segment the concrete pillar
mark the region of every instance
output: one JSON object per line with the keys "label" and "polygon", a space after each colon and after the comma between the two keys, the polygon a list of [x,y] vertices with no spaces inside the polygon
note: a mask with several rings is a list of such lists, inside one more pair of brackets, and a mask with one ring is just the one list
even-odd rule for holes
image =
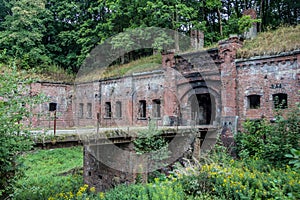
{"label": "concrete pillar", "polygon": [[203,48],[204,46],[204,35],[202,31],[198,30],[191,30],[190,36],[191,44],[191,48],[195,50],[199,50]]}

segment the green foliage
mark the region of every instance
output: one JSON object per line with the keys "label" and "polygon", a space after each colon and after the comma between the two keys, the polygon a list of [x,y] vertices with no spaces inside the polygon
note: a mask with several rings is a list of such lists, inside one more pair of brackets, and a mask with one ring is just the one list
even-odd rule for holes
{"label": "green foliage", "polygon": [[[267,26],[274,29],[283,24],[294,25],[298,23],[297,12],[300,4],[296,1],[285,0],[263,1],[259,0],[247,1],[238,0],[234,1],[209,0],[203,1],[155,0],[151,1],[141,0],[137,1],[115,0],[100,1],[40,0],[0,0],[0,51],[7,49],[9,58],[16,58],[22,68],[46,68],[50,65],[59,66],[77,72],[84,60],[95,46],[102,43],[110,37],[126,30],[141,27],[157,27],[175,30],[188,35],[192,29],[198,29],[204,31],[205,37],[205,45],[209,46],[232,33],[238,33],[238,24],[242,33],[253,21],[248,17],[242,17],[242,11],[254,7],[261,20],[259,26],[260,30],[267,30]],[[167,41],[162,37],[157,39],[154,48],[159,49],[162,43]],[[174,40],[177,41],[175,34]]]}
{"label": "green foliage", "polygon": [[295,169],[300,169],[300,150],[299,150],[292,148],[290,151],[292,152],[289,154],[287,154],[284,156],[290,159],[289,163],[291,166],[292,164]]}
{"label": "green foliage", "polygon": [[204,173],[208,173],[209,181],[213,184],[212,193],[226,199],[274,199],[278,198],[283,199],[298,199],[299,197],[300,186],[299,182],[300,178],[299,174],[289,168],[277,169],[265,163],[261,160],[255,160],[251,159],[249,160],[237,161],[231,160],[230,165],[217,164],[215,163],[204,165],[201,170]]}
{"label": "green foliage", "polygon": [[212,152],[208,159],[204,159],[199,162],[194,162],[194,164],[190,164],[183,169],[179,167],[175,172],[177,180],[181,185],[188,199],[201,199],[205,196],[209,199],[292,199],[299,199],[300,183],[300,174],[296,171],[287,166],[280,168],[270,165],[268,161],[256,158],[250,158],[239,160],[235,160],[222,154],[223,150],[217,150]]}
{"label": "green foliage", "polygon": [[250,28],[252,27],[253,23],[259,23],[262,21],[259,19],[251,19],[251,16],[249,15],[245,15],[243,16],[238,20],[238,24],[240,33],[244,33],[246,31]]}
{"label": "green foliage", "polygon": [[112,200],[116,199],[123,200],[134,200],[132,199],[141,200],[155,200],[168,199],[181,200],[185,198],[182,188],[181,184],[177,183],[176,179],[170,180],[160,181],[157,179],[155,179],[155,182],[144,185],[139,184],[135,185],[125,186],[126,185],[119,186],[103,195],[105,200]]}
{"label": "green foliage", "polygon": [[25,69],[32,68],[40,65],[40,67],[47,65],[50,61],[48,56],[46,55],[46,51],[45,47],[42,42],[44,35],[46,31],[46,27],[44,23],[45,18],[49,17],[49,12],[45,9],[45,5],[43,0],[23,0],[19,1],[11,1],[12,6],[11,11],[13,15],[5,15],[5,21],[1,24],[4,30],[0,32],[0,44],[2,49],[7,49],[7,54],[12,57],[16,57],[19,62],[18,64]]}
{"label": "green foliage", "polygon": [[300,128],[300,111],[299,107],[290,111],[286,119],[279,115],[276,118],[276,123],[271,124],[264,120],[260,121],[248,121],[244,123],[244,133],[237,134],[236,138],[237,150],[238,154],[241,158],[246,159],[250,157],[254,157],[260,159],[265,160],[273,164],[278,166],[282,166],[286,165],[289,161],[285,155],[289,153],[291,148],[299,149],[300,135],[299,136]]}
{"label": "green foliage", "polygon": [[147,169],[151,170],[158,170],[167,164],[163,163],[169,156],[170,153],[168,149],[168,142],[161,136],[162,132],[161,130],[158,130],[154,122],[155,121],[151,121],[147,130],[143,130],[138,132],[137,140],[136,138],[133,142],[134,146],[134,148],[137,154],[143,155],[147,155],[148,157],[147,165]]}
{"label": "green foliage", "polygon": [[51,196],[61,193],[70,193],[75,194],[78,192],[77,190],[83,182],[82,177],[83,156],[82,147],[73,147],[75,148],[70,148],[47,150],[37,150],[23,155],[21,160],[24,160],[23,168],[26,176],[19,180],[17,184],[14,189],[14,199],[21,199],[19,200],[29,199],[33,200],[46,199]]}
{"label": "green foliage", "polygon": [[160,150],[162,149],[160,148],[166,148],[168,143],[166,141],[161,135],[162,133],[162,131],[157,128],[154,122],[150,122],[147,130],[143,130],[138,132],[138,137],[134,141],[135,148],[134,148],[137,153],[137,154],[141,154],[145,153],[154,152]]}
{"label": "green foliage", "polygon": [[41,96],[30,96],[27,86],[33,81],[25,77],[24,73],[17,71],[15,65],[5,67],[1,65],[0,69],[0,138],[0,194],[1,198],[5,199],[8,195],[12,193],[16,181],[22,174],[20,170],[21,160],[16,159],[25,151],[31,149],[32,145],[29,135],[23,128],[21,121],[27,119],[30,115],[29,110],[30,106],[32,108],[36,104],[41,103],[43,99]]}

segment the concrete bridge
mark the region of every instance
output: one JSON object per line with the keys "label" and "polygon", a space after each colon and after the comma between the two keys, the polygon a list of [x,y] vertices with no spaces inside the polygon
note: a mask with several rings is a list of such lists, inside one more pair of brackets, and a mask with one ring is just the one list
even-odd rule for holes
{"label": "concrete bridge", "polygon": [[[199,158],[202,153],[213,147],[216,142],[217,136],[220,131],[219,127],[211,125],[198,125],[196,126],[157,126],[156,128],[161,130],[161,136],[165,138],[168,142],[168,148],[170,155],[168,159],[163,163],[156,163],[155,167],[149,162],[151,155],[149,154],[138,155],[135,151],[133,142],[137,137],[138,131],[145,130],[149,127],[129,127],[107,128],[93,128],[65,130],[57,130],[54,138],[53,131],[49,131],[44,134],[44,140],[40,139],[36,141],[36,146],[44,148],[67,147],[77,145],[84,145],[84,182],[90,186],[95,188],[99,191],[104,191],[118,184],[125,183],[134,183],[139,173],[144,176],[149,172],[166,167],[165,163],[170,166],[177,161],[182,160],[182,158]],[[41,131],[31,131],[38,136]]]}

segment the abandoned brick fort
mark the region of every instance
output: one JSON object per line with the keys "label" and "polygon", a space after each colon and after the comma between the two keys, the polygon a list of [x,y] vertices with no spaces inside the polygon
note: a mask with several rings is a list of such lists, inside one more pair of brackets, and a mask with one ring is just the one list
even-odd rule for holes
{"label": "abandoned brick fort", "polygon": [[[200,50],[188,53],[176,54],[172,51],[163,53],[161,69],[153,71],[147,71],[93,81],[71,83],[55,82],[35,82],[30,85],[31,94],[44,93],[49,97],[49,101],[34,108],[30,123],[35,127],[53,128],[53,111],[56,110],[57,124],[58,128],[77,127],[128,127],[147,126],[150,120],[155,122],[158,126],[169,127],[179,126],[186,127],[193,126],[202,127],[202,130],[209,129],[229,130],[235,134],[241,127],[242,122],[248,119],[262,119],[273,120],[277,109],[287,112],[288,108],[293,108],[300,99],[299,93],[300,77],[300,50],[295,50],[274,55],[268,55],[252,57],[245,59],[237,59],[237,51],[243,44],[239,37],[231,37],[227,40],[220,41],[217,48],[206,50]],[[127,183],[134,182],[141,162],[124,151],[114,150],[114,144],[89,143],[84,149],[84,180],[88,185],[93,186],[99,191],[103,191],[121,183]],[[193,156],[199,156],[200,146],[205,146],[202,142],[201,132],[189,145],[193,145]],[[192,32],[191,43],[195,48],[203,45],[203,34],[197,31]],[[132,140],[126,140],[116,145],[122,149],[133,151]],[[168,147],[173,152],[179,151],[179,144]],[[112,167],[106,164],[115,162],[116,166]],[[110,162],[103,163],[103,159]]]}
{"label": "abandoned brick fort", "polygon": [[[299,71],[300,59],[300,51],[296,50],[275,55],[260,56],[243,59],[236,59],[238,49],[242,47],[242,43],[238,37],[232,37],[227,40],[219,42],[218,48],[176,55],[172,52],[167,52],[162,55],[162,65],[160,70],[142,72],[114,78],[108,78],[100,80],[73,84],[54,82],[36,82],[31,85],[31,94],[43,92],[49,97],[50,102],[40,105],[33,110],[34,115],[29,122],[35,127],[53,127],[53,112],[48,110],[57,109],[57,126],[62,128],[71,127],[95,127],[98,122],[101,127],[147,126],[149,120],[155,120],[158,125],[163,126],[207,125],[216,126],[229,126],[234,133],[241,127],[241,122],[247,119],[259,119],[264,118],[270,120],[274,118],[276,108],[284,108],[293,107],[299,100],[299,89],[300,75]],[[201,34],[194,34],[201,39]]]}

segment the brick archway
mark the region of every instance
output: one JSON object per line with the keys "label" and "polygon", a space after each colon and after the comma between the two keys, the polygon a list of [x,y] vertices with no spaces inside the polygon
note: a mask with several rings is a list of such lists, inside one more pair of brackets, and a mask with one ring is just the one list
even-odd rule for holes
{"label": "brick archway", "polygon": [[196,87],[198,88],[193,88],[188,91],[182,95],[180,102],[181,102],[181,106],[182,125],[212,125],[219,121],[220,119],[221,107],[221,103],[220,94],[214,90],[210,88],[206,87]]}

